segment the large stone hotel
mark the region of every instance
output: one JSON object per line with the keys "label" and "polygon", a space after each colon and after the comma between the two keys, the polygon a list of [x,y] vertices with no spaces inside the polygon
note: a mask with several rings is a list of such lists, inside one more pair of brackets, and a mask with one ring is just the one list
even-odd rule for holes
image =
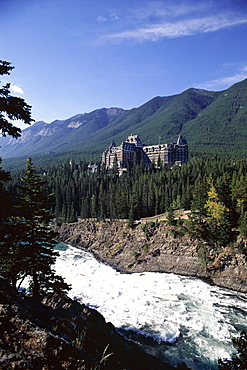
{"label": "large stone hotel", "polygon": [[120,146],[116,146],[114,140],[109,147],[109,148],[104,151],[102,155],[102,162],[106,167],[108,169],[112,168],[114,164],[117,161],[119,169],[122,170],[126,169],[128,163],[132,166],[135,156],[138,161],[143,161],[145,167],[149,167],[152,163],[157,166],[158,162],[162,161],[167,167],[171,167],[175,164],[180,164],[188,161],[188,146],[186,140],[179,135],[178,139],[176,143],[166,144],[151,145],[147,146],[142,143],[138,135],[130,135]]}

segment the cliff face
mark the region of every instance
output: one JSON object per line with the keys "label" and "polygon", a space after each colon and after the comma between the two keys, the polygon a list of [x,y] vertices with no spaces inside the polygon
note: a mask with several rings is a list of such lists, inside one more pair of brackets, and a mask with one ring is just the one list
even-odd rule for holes
{"label": "cliff face", "polygon": [[65,224],[54,228],[58,233],[58,240],[91,252],[102,261],[109,264],[118,270],[129,273],[149,271],[158,272],[166,272],[190,276],[207,279],[214,284],[227,288],[243,292],[247,292],[247,249],[245,243],[239,243],[237,246],[221,248],[220,250],[214,250],[205,244],[198,240],[194,239],[187,235],[181,235],[177,229],[167,226],[165,222],[161,222],[158,224],[147,224],[145,228],[140,224],[132,230],[127,227],[126,222],[118,221],[82,221],[77,223]]}
{"label": "cliff face", "polygon": [[125,339],[119,334],[111,323],[106,323],[102,315],[96,311],[68,298],[67,296],[54,294],[43,298],[38,301],[12,290],[9,284],[0,277],[0,369],[20,369],[53,370],[72,369],[82,370],[117,369],[134,370],[141,369],[147,370],[174,369],[174,368],[152,356],[144,353],[136,344]]}

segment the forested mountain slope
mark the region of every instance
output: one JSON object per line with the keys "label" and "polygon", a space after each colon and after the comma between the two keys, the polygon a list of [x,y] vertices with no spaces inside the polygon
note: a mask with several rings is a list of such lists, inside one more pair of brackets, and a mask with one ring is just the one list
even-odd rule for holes
{"label": "forested mountain slope", "polygon": [[212,155],[219,154],[224,154],[227,152],[229,156],[240,158],[245,158],[247,154],[247,79],[234,85],[222,93],[217,100],[216,100],[202,111],[197,118],[186,123],[182,130],[183,135],[187,137],[191,153],[195,155],[200,154]]}
{"label": "forested mountain slope", "polygon": [[9,158],[32,155],[40,155],[75,151],[79,153],[93,152],[98,159],[102,151],[108,147],[113,139],[118,146],[131,134],[138,134],[144,144],[156,144],[160,135],[163,143],[168,143],[177,139],[178,134],[182,134],[187,139],[189,146],[189,150],[192,155],[202,155],[229,154],[238,158],[243,158],[247,153],[246,129],[247,117],[247,79],[221,92],[214,92],[192,88],[174,96],[162,97],[156,97],[139,107],[127,111],[120,108],[99,109],[89,113],[80,114],[63,121],[55,121],[49,124],[41,121],[22,131],[22,137],[18,139],[0,138],[0,154],[4,159]]}

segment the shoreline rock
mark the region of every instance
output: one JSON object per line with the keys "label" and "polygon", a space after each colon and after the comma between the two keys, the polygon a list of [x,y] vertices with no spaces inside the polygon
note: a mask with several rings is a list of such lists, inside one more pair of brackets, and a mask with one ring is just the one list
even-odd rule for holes
{"label": "shoreline rock", "polygon": [[[124,273],[147,272],[162,272],[195,277],[205,280],[210,283],[222,287],[245,293],[247,292],[247,250],[246,246],[242,249],[237,246],[221,248],[220,251],[211,250],[207,245],[198,240],[194,239],[187,234],[178,234],[177,229],[170,227],[164,222],[147,224],[145,228],[143,224],[139,224],[133,229],[127,228],[127,223],[123,221],[98,221],[84,220],[76,223],[67,223],[53,227],[58,234],[57,239],[61,241],[79,248],[93,253],[95,257],[119,271]],[[202,248],[207,249],[207,260],[203,258]]]}
{"label": "shoreline rock", "polygon": [[158,370],[162,369],[171,370],[175,368],[153,356],[146,353],[135,343],[124,338],[110,322],[106,323],[102,315],[95,310],[77,302],[62,294],[52,294],[36,299],[14,291],[4,279],[0,278],[0,367],[6,370],[14,369],[59,370],[66,369],[89,370],[95,369],[138,370]]}

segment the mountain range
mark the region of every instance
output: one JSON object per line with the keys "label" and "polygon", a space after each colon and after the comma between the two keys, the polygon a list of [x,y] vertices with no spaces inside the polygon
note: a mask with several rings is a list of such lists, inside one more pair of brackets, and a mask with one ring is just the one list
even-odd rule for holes
{"label": "mountain range", "polygon": [[36,122],[22,131],[22,136],[16,140],[12,138],[0,138],[0,157],[7,158],[40,155],[48,155],[69,152],[85,153],[89,152],[99,157],[103,150],[107,148],[113,139],[118,146],[131,134],[137,134],[146,145],[158,144],[158,137],[162,137],[161,142],[168,143],[175,141],[180,134],[187,139],[190,155],[228,155],[237,159],[246,157],[247,153],[247,78],[223,91],[216,92],[193,88],[172,96],[154,98],[137,108],[126,110],[119,108],[104,108],[95,110],[89,113],[79,114],[65,120],[56,120],[50,123],[40,121]]}

